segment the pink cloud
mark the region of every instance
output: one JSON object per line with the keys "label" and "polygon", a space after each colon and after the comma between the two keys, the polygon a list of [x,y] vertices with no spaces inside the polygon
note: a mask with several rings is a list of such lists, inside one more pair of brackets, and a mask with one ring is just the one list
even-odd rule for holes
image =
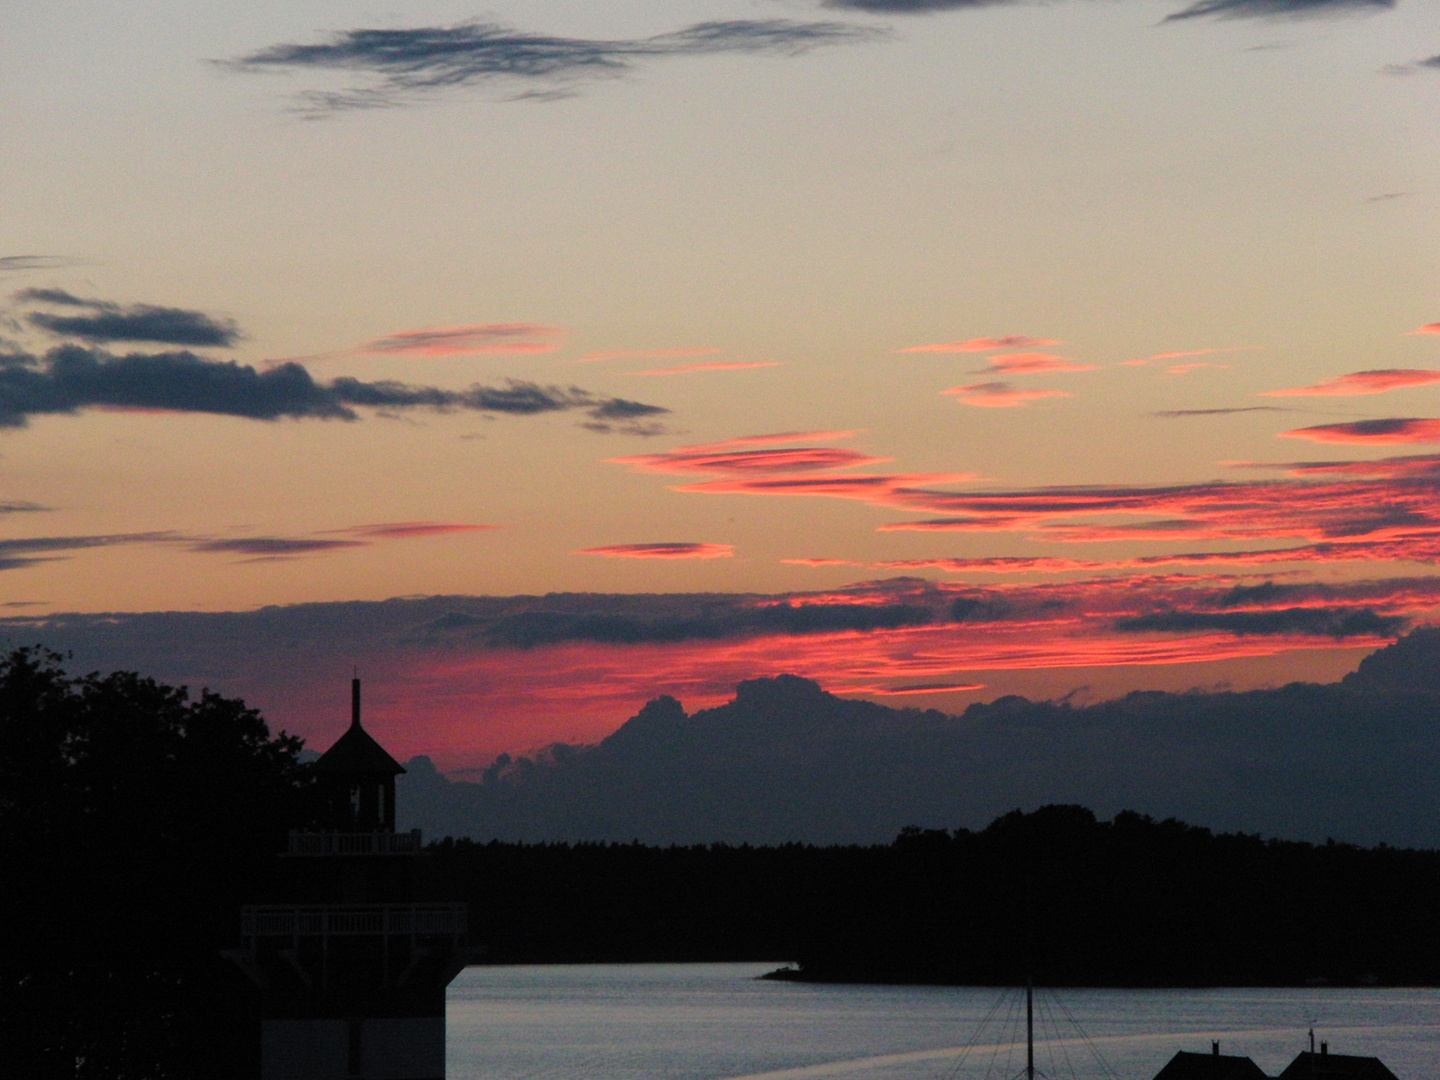
{"label": "pink cloud", "polygon": [[640,471],[673,474],[695,473],[745,475],[759,473],[780,473],[824,471],[870,465],[888,460],[847,449],[829,447],[775,448],[746,450],[729,448],[738,445],[753,445],[739,439],[725,443],[678,448],[667,452],[605,459],[609,462],[629,465]]}
{"label": "pink cloud", "polygon": [[772,362],[714,362],[685,365],[669,368],[629,372],[624,374],[639,376],[666,376],[711,371],[740,370],[780,367],[782,362],[770,361]]}
{"label": "pink cloud", "polygon": [[1380,444],[1440,443],[1440,419],[1410,418],[1386,418],[1310,427],[1279,433],[1279,437],[1330,443]]}
{"label": "pink cloud", "polygon": [[964,404],[976,407],[1005,408],[1026,406],[1032,401],[1049,398],[1074,396],[1067,392],[1056,389],[1035,389],[1027,390],[1017,389],[1004,382],[986,382],[948,388],[940,393],[957,396]]}
{"label": "pink cloud", "polygon": [[420,357],[443,356],[473,353],[536,353],[553,351],[558,347],[554,342],[535,339],[553,338],[563,334],[564,328],[546,324],[514,323],[496,323],[434,328],[400,332],[362,345],[357,351],[361,352]]}
{"label": "pink cloud", "polygon": [[977,338],[964,341],[918,345],[899,349],[898,353],[960,353],[983,352],[999,349],[1044,347],[1064,344],[1060,340],[1031,337],[1024,335],[1005,335],[1007,336]]}
{"label": "pink cloud", "polygon": [[996,355],[991,357],[989,365],[983,371],[1012,375],[1055,372],[1059,373],[1093,371],[1097,366],[1076,362],[1074,358],[1044,353],[1021,352]]}
{"label": "pink cloud", "polygon": [[829,558],[789,558],[780,560],[781,564],[796,565],[818,568],[839,566],[862,567],[868,564],[848,560]]}
{"label": "pink cloud", "polygon": [[1428,369],[1375,369],[1346,374],[1316,385],[1269,391],[1260,396],[1356,396],[1382,393],[1394,389],[1440,382],[1440,370]]}
{"label": "pink cloud", "polygon": [[574,553],[614,558],[649,559],[703,559],[728,558],[733,556],[733,546],[725,544],[682,542],[659,542],[653,543],[614,545],[583,549]]}
{"label": "pink cloud", "polygon": [[713,355],[723,352],[719,347],[692,347],[644,350],[614,350],[591,352],[576,358],[576,363],[586,363],[605,362],[618,359],[675,359]]}
{"label": "pink cloud", "polygon": [[898,560],[885,561],[879,565],[893,569],[937,569],[953,573],[971,573],[976,572],[992,574],[1039,573],[1051,574],[1079,571],[1090,571],[1106,565],[1093,561],[1048,557],[992,557],[988,558],[965,558]]}
{"label": "pink cloud", "polygon": [[1188,374],[1193,371],[1218,366],[1225,367],[1229,365],[1213,365],[1208,362],[1201,361],[1181,364],[1172,365],[1166,368],[1166,373],[1172,375],[1179,376]]}
{"label": "pink cloud", "polygon": [[[1164,352],[1152,355],[1146,358],[1134,359],[1121,362],[1121,366],[1145,366],[1154,361],[1163,361],[1239,351],[1251,351],[1263,348],[1262,346],[1247,345],[1243,346],[1226,347]],[[1185,365],[1175,365],[1180,368]],[[1208,366],[1206,365],[1191,365],[1195,366]],[[1176,372],[1172,369],[1172,373],[1184,373]]]}
{"label": "pink cloud", "polygon": [[1433,323],[1424,325],[1414,330],[1407,332],[1407,336],[1424,335],[1433,335],[1440,334],[1440,323]]}

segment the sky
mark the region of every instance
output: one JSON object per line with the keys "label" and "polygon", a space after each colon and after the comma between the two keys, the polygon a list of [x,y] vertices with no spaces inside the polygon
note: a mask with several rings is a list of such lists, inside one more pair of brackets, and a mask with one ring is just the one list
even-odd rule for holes
{"label": "sky", "polygon": [[1440,607],[1440,182],[1440,45],[1435,0],[989,0],[754,0],[184,4],[180,2],[0,5],[0,566],[4,640],[72,649],[77,665],[126,667],[247,697],[280,726],[323,743],[344,727],[347,677],[360,670],[377,733],[457,770],[556,740],[595,741],[660,692],[697,707],[726,700],[738,679],[792,671],[842,694],[951,711],[1007,693],[1092,700],[1133,690],[1244,687],[1336,677]]}

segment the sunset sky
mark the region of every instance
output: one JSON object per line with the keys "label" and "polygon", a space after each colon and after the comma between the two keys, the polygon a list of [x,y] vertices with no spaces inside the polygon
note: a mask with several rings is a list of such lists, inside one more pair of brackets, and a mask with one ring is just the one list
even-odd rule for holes
{"label": "sunset sky", "polygon": [[7,4],[0,33],[0,571],[6,640],[73,649],[78,667],[125,667],[245,696],[279,726],[325,742],[343,726],[351,666],[365,676],[372,726],[389,744],[460,770],[558,739],[593,742],[661,692],[694,708],[727,699],[737,679],[793,671],[838,693],[950,711],[1009,692],[1048,697],[1335,678],[1440,607],[1440,4],[1433,0],[788,0],[184,3]]}

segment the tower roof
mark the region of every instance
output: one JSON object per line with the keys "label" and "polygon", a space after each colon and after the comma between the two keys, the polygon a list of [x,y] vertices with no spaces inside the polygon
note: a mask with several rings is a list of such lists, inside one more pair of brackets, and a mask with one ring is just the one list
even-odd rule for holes
{"label": "tower roof", "polygon": [[357,679],[352,681],[352,720],[349,728],[314,764],[315,770],[333,775],[376,776],[393,776],[407,772],[360,724],[360,685]]}

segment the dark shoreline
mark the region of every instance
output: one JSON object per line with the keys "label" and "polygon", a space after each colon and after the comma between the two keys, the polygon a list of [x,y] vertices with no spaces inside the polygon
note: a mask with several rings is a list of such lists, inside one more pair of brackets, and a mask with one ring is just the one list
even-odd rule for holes
{"label": "dark shoreline", "polygon": [[[1132,982],[1044,982],[1035,984],[1058,989],[1126,990],[1131,991],[1156,990],[1301,989],[1345,989],[1360,990],[1440,988],[1440,982],[1403,982],[1310,980],[1299,982],[1268,982],[1245,983],[1187,982],[1146,983]],[[967,981],[963,982],[902,978],[880,979],[812,975],[797,967],[786,966],[756,976],[756,980],[822,985],[931,986],[996,988],[1019,985],[1015,982],[997,981]]]}

